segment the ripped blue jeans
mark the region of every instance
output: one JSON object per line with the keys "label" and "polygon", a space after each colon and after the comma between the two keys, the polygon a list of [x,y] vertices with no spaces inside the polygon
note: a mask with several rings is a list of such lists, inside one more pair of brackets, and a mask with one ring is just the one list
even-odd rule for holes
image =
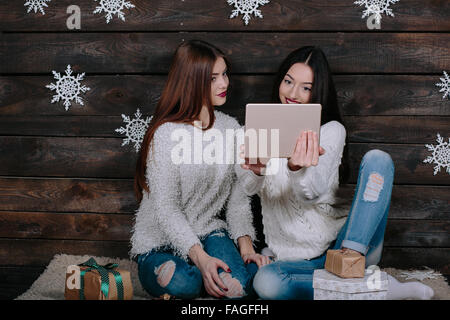
{"label": "ripped blue jeans", "polygon": [[[143,287],[151,296],[158,297],[164,294],[168,294],[174,296],[179,299],[193,299],[207,295],[203,282],[200,270],[191,261],[187,262],[174,254],[169,250],[153,250],[147,253],[138,256],[138,271],[139,279]],[[255,298],[256,296],[252,286],[253,278],[258,268],[255,263],[244,264],[239,252],[235,244],[230,238],[226,230],[221,229],[212,232],[201,239],[202,245],[206,253],[225,262],[231,270],[231,274],[224,271],[221,267],[218,270],[219,275],[224,283],[228,288],[228,292],[224,292],[227,298],[235,299],[246,298]]]}
{"label": "ripped blue jeans", "polygon": [[[365,154],[360,165],[356,190],[351,208],[345,224],[340,231],[335,241],[331,243],[329,249],[338,249],[345,247],[359,252],[366,256],[366,268],[370,265],[376,265],[380,262],[383,246],[384,236],[390,204],[394,175],[394,164],[388,153],[378,150],[371,150]],[[296,299],[307,300],[312,300],[314,296],[313,281],[313,274],[315,269],[323,269],[326,258],[326,251],[321,255],[310,260],[284,261],[280,260],[264,266],[259,269],[254,279],[254,289],[260,298],[272,300],[292,300]]]}

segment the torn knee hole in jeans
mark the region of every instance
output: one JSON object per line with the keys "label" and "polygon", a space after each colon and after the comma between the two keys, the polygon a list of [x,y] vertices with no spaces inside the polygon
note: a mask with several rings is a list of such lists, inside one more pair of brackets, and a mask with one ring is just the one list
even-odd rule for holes
{"label": "torn knee hole in jeans", "polygon": [[221,237],[225,237],[225,233],[221,231],[217,231],[210,235],[212,238],[212,236]]}
{"label": "torn knee hole in jeans", "polygon": [[176,267],[175,262],[170,260],[162,264],[158,267],[156,267],[154,271],[156,276],[157,276],[157,280],[158,284],[162,287],[166,287],[169,283],[173,276],[175,269],[175,265]]}
{"label": "torn knee hole in jeans", "polygon": [[219,274],[219,275],[224,284],[228,289],[229,290],[224,292],[226,296],[231,298],[236,297],[243,297],[245,294],[242,285],[238,279],[232,277],[230,273],[223,272]]}
{"label": "torn knee hole in jeans", "polygon": [[363,200],[371,202],[375,202],[378,200],[379,196],[380,193],[383,188],[384,181],[384,177],[379,174],[375,172],[370,174],[368,181],[366,185],[365,190],[363,196]]}

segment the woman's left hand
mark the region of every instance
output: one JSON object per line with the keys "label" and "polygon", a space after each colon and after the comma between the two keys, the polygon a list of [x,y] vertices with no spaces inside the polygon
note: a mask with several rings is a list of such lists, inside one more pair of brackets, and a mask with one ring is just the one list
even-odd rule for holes
{"label": "woman's left hand", "polygon": [[251,253],[253,254],[244,254],[242,257],[242,258],[246,264],[252,262],[256,263],[258,267],[261,267],[267,264],[270,264],[271,262],[270,257],[255,253]]}
{"label": "woman's left hand", "polygon": [[296,145],[293,153],[289,159],[288,157],[288,166],[291,171],[296,171],[304,167],[308,168],[312,166],[317,166],[319,161],[319,156],[323,155],[326,151],[321,147],[319,146],[317,133],[312,131],[304,131],[297,137]]}

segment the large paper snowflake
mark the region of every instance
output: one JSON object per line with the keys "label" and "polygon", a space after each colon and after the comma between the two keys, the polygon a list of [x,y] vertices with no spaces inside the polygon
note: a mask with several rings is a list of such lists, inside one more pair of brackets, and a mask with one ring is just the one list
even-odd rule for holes
{"label": "large paper snowflake", "polygon": [[99,1],[99,6],[97,6],[93,13],[99,13],[103,12],[107,13],[105,17],[106,17],[106,21],[108,24],[115,14],[122,20],[125,21],[125,17],[123,12],[121,11],[125,8],[128,9],[136,7],[131,3],[131,2],[123,0],[93,0],[95,1]]}
{"label": "large paper snowflake", "polygon": [[133,141],[136,152],[139,152],[141,145],[147,129],[152,117],[147,117],[145,120],[141,118],[142,114],[140,112],[139,107],[134,115],[136,117],[132,119],[128,116],[122,114],[123,121],[126,123],[125,127],[121,127],[115,130],[115,131],[126,135],[126,137],[123,141],[122,146],[129,144],[129,143]]}
{"label": "large paper snowflake", "polygon": [[68,65],[65,72],[66,74],[63,76],[55,71],[52,71],[55,79],[57,80],[56,84],[52,83],[46,86],[48,88],[52,90],[56,90],[56,95],[53,96],[51,103],[58,102],[61,98],[64,102],[65,110],[67,111],[71,105],[71,101],[75,99],[75,101],[81,105],[85,105],[82,99],[79,95],[91,89],[85,86],[79,82],[83,80],[85,73],[79,74],[76,77],[72,76],[72,72],[70,64]]}
{"label": "large paper snowflake", "polygon": [[404,280],[412,279],[416,279],[422,281],[425,279],[436,279],[441,276],[441,273],[437,272],[430,268],[426,267],[427,270],[418,270],[401,272],[400,275],[402,277],[406,279]]}
{"label": "large paper snowflake", "polygon": [[444,100],[447,96],[448,97],[450,98],[450,78],[446,71],[443,71],[444,75],[444,78],[440,78],[441,82],[436,84],[436,86],[441,87],[441,90],[438,92],[444,92],[443,98]]}
{"label": "large paper snowflake", "polygon": [[375,15],[376,24],[380,24],[381,20],[381,14],[384,14],[389,15],[393,17],[394,15],[392,11],[393,10],[389,8],[390,5],[395,3],[399,1],[400,0],[359,0],[354,2],[354,4],[358,4],[360,6],[365,5],[366,10],[363,11],[362,19],[363,18],[368,17],[374,15]]}
{"label": "large paper snowflake", "polygon": [[43,14],[41,15],[45,15],[44,7],[48,7],[47,2],[51,2],[51,0],[29,0],[24,3],[24,6],[28,6],[28,8],[27,13],[31,12],[33,9],[36,14],[38,10]]}
{"label": "large paper snowflake", "polygon": [[248,25],[250,19],[252,14],[256,17],[263,18],[261,11],[257,8],[270,2],[269,0],[228,0],[228,5],[234,5],[235,8],[229,18],[234,18],[240,14],[244,14],[243,19],[245,21],[245,25]]}
{"label": "large paper snowflake", "polygon": [[445,142],[438,132],[437,134],[437,139],[438,145],[434,145],[426,144],[427,149],[432,152],[432,156],[427,157],[423,162],[426,163],[433,163],[437,165],[434,168],[434,175],[441,171],[441,167],[446,169],[447,173],[450,174],[450,137],[449,142]]}

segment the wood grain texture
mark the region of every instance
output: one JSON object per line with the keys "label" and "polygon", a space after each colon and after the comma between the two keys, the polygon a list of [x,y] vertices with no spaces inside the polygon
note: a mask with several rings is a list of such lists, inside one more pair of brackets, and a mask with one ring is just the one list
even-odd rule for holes
{"label": "wood grain texture", "polygon": [[11,211],[71,212],[86,213],[133,213],[137,209],[138,205],[133,192],[133,180],[97,179],[70,179],[66,178],[60,179],[38,178],[0,178],[0,210]]}
{"label": "wood grain texture", "polygon": [[[103,14],[92,14],[98,3],[88,0],[81,0],[76,2],[81,10],[81,31],[163,31],[167,30],[178,31],[207,30],[234,31],[253,30],[262,31],[283,30],[298,31],[321,30],[369,31],[366,22],[367,18],[361,19],[362,13],[365,8],[354,5],[352,1],[346,2],[319,0],[310,1],[298,0],[273,0],[268,4],[260,7],[263,19],[252,17],[249,24],[245,26],[241,15],[233,19],[228,19],[234,7],[228,5],[226,1],[215,1],[213,6],[205,4],[205,0],[191,0],[187,1],[171,0],[131,0],[135,8],[123,10],[126,21],[122,21],[115,16],[107,25]],[[442,0],[411,0],[406,3],[398,3],[390,6],[396,17],[382,16],[382,30],[435,31],[446,31],[450,30],[448,15],[450,8],[448,1]],[[67,31],[66,21],[70,15],[66,13],[67,7],[74,4],[72,0],[60,0],[51,4],[45,10],[45,17],[38,13],[26,14],[26,9],[20,1],[4,2],[0,4],[0,14],[3,18],[0,22],[0,29],[11,31],[31,30],[48,31]]]}
{"label": "wood grain texture", "polygon": [[[85,214],[42,212],[6,212],[0,212],[0,233],[3,238],[38,239],[68,240],[113,241],[129,241],[131,234],[134,219],[133,215],[101,214]],[[415,220],[388,219],[385,235],[384,245],[388,246],[411,247],[450,247],[450,239],[448,235],[450,231],[450,221],[434,220],[423,220],[419,223]]]}
{"label": "wood grain texture", "polygon": [[[349,142],[374,143],[413,144],[436,144],[437,133],[444,137],[450,136],[450,117],[441,116],[346,116],[344,120]],[[0,117],[0,135],[11,136],[67,137],[83,137],[112,138],[125,137],[114,130],[126,126],[121,116],[21,116],[19,117]],[[134,113],[126,115],[135,118]],[[245,121],[238,119],[241,123]]]}
{"label": "wood grain texture", "polygon": [[[85,241],[63,240],[18,239],[0,239],[0,260],[4,266],[44,266],[48,264],[55,254],[63,254],[102,256],[119,258],[128,258],[129,242],[105,241]],[[380,267],[413,268],[421,268],[424,266],[432,266],[437,270],[445,274],[450,274],[450,248],[432,248],[410,247],[394,247],[384,246]]]}
{"label": "wood grain texture", "polygon": [[117,258],[127,258],[129,250],[129,241],[98,241],[76,240],[52,240],[30,239],[0,239],[0,260],[3,266],[8,266],[12,265],[19,266],[43,266],[48,264],[55,254],[81,255],[102,256]]}
{"label": "wood grain texture", "polygon": [[[74,103],[67,112],[62,103],[50,103],[54,92],[44,86],[54,82],[52,76],[8,76],[0,77],[0,125],[1,134],[10,134],[4,128],[15,120],[7,117],[21,117],[32,116],[33,119],[50,116],[66,116],[69,122],[74,115],[85,116],[86,122],[95,121],[94,128],[100,123],[100,119],[92,118],[86,116],[119,116],[123,113],[127,115],[133,115],[139,107],[144,114],[153,114],[166,80],[166,75],[114,75],[96,76],[87,74],[82,83],[92,89],[83,94],[84,106]],[[450,110],[435,84],[440,76],[425,75],[421,76],[407,75],[335,75],[334,79],[341,111],[345,116],[450,116]],[[217,109],[236,117],[242,124],[245,118],[245,104],[252,102],[262,103],[270,102],[274,75],[239,75],[231,74],[229,91],[226,104]],[[55,132],[58,128],[58,118],[50,118],[55,120]],[[85,134],[83,128],[79,128],[81,135]],[[8,127],[15,127],[11,123]],[[20,129],[20,121],[17,124]]]}
{"label": "wood grain texture", "polygon": [[[0,178],[0,211],[26,211],[33,212],[37,210],[43,212],[80,213],[133,214],[138,207],[133,191],[133,180],[70,179],[32,178]],[[430,219],[443,220],[448,219],[450,212],[450,195],[446,186],[430,186],[394,185],[392,193],[392,201],[389,216],[396,219]],[[347,184],[340,187],[339,196],[346,200],[345,206],[350,207],[354,195],[355,185]]]}
{"label": "wood grain texture", "polygon": [[214,33],[210,32],[174,33],[138,33],[72,33],[69,38],[65,33],[3,33],[0,42],[0,56],[9,63],[4,65],[2,72],[10,74],[25,73],[42,73],[49,74],[53,70],[62,73],[70,63],[75,71],[100,74],[135,73],[167,73],[173,53],[178,45],[191,39],[199,39],[207,41],[221,48],[230,59],[235,73],[274,73],[283,59],[293,50],[306,45],[320,45],[327,56],[333,73],[409,73],[422,74],[441,73],[449,66],[450,33],[329,33]]}
{"label": "wood grain texture", "polygon": [[[59,177],[118,178],[133,178],[137,156],[132,145],[121,146],[123,140],[118,133],[119,138],[48,137],[28,137],[0,136],[0,153],[3,154],[0,165],[0,175],[7,176]],[[350,183],[356,183],[360,163],[365,153],[373,149],[377,149],[387,152],[392,157],[395,167],[395,184],[421,184],[444,185],[449,183],[448,175],[441,170],[441,174],[433,175],[434,164],[423,163],[423,160],[432,154],[422,145],[410,144],[406,145],[394,144],[348,143],[349,154],[348,161],[350,169]]]}

